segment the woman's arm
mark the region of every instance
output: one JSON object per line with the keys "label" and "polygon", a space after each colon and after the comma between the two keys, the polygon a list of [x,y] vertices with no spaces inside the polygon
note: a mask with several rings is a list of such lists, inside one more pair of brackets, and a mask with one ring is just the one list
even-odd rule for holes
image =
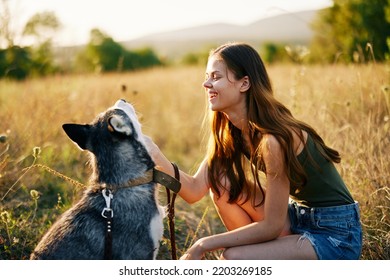
{"label": "woman's arm", "polygon": [[252,223],[243,227],[227,232],[203,238],[199,240],[183,255],[182,259],[201,259],[205,252],[225,248],[264,242],[277,238],[281,233],[286,221],[289,195],[289,181],[287,177],[284,159],[281,147],[276,138],[271,135],[268,135],[263,138],[263,155],[266,167],[266,178],[267,176],[264,212],[264,220]]}
{"label": "woman's arm", "polygon": [[[191,203],[198,201],[205,196],[209,189],[208,185],[207,172],[207,162],[205,159],[201,164],[197,171],[193,176],[179,170],[180,174],[180,181],[182,185],[181,189],[178,194],[183,198],[186,202]],[[151,156],[157,165],[156,168],[174,177],[174,171],[171,163],[165,156],[158,147],[152,140],[149,136],[144,136],[147,148]]]}

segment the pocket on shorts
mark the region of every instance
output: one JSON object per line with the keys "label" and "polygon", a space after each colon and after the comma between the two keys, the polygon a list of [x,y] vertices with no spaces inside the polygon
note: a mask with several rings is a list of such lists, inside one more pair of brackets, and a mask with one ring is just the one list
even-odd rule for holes
{"label": "pocket on shorts", "polygon": [[346,237],[349,235],[351,228],[351,221],[341,220],[324,219],[321,219],[317,220],[316,225],[318,230],[325,231],[332,235],[332,234],[339,235]]}

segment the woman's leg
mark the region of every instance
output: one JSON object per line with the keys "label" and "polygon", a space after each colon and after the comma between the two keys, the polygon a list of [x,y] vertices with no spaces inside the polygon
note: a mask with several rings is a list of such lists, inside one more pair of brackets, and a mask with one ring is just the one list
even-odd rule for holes
{"label": "woman's leg", "polygon": [[221,190],[221,195],[219,198],[214,192],[210,192],[211,197],[213,201],[217,211],[223,223],[228,231],[247,225],[255,221],[259,221],[263,219],[263,206],[258,207],[254,208],[251,204],[251,201],[248,201],[243,204],[239,203],[228,203],[229,195],[226,190]]}
{"label": "woman's leg", "polygon": [[[218,197],[214,192],[210,192],[211,197],[213,201],[217,211],[223,223],[228,231],[247,225],[251,223],[263,220],[264,216],[264,206],[253,207],[251,200],[244,202],[244,200],[240,200],[236,203],[228,203],[229,193],[225,190],[220,190],[222,196]],[[288,215],[285,224],[285,225],[280,236],[291,234],[290,229],[290,223]],[[262,194],[259,190],[256,194],[256,204],[260,203],[262,199]]]}
{"label": "woman's leg", "polygon": [[245,260],[279,260],[277,259],[286,260],[297,260],[310,259],[315,260],[317,259],[317,255],[310,241],[301,235],[287,235],[289,236],[280,237],[274,240],[262,243],[233,247],[227,249],[221,254],[221,259],[240,260],[240,259]]}
{"label": "woman's leg", "polygon": [[[287,215],[285,225],[280,235],[277,239],[262,243],[228,248],[222,254],[221,259],[317,259],[317,255],[310,241],[300,235],[292,235],[290,229],[290,222],[289,215]],[[228,192],[221,190],[221,196],[219,197],[212,192],[210,193],[218,213],[224,225],[229,231],[251,223],[263,220],[264,216],[264,206],[253,207],[250,200],[244,203],[228,203]],[[257,203],[261,201],[262,197],[259,191],[256,198]]]}

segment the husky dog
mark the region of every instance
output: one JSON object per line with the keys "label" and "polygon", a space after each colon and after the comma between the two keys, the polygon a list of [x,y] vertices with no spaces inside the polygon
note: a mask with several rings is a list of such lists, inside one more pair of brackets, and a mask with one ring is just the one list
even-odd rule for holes
{"label": "husky dog", "polygon": [[156,196],[156,184],[150,179],[150,172],[155,166],[145,146],[140,125],[133,106],[123,100],[118,100],[114,106],[102,113],[90,124],[64,124],[63,128],[70,139],[74,142],[83,150],[88,150],[91,154],[91,163],[93,171],[88,187],[79,201],[62,215],[44,236],[31,255],[31,259],[104,259],[108,248],[111,259],[155,259],[163,232],[164,208],[158,204]]}

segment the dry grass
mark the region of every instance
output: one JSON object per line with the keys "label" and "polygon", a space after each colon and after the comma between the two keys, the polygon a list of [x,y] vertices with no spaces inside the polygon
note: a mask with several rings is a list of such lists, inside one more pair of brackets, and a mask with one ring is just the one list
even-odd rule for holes
{"label": "dry grass", "polygon": [[[6,142],[0,144],[0,259],[23,259],[27,257],[40,236],[50,225],[79,195],[82,190],[69,181],[40,168],[26,170],[34,161],[47,166],[73,179],[85,183],[89,170],[85,167],[86,157],[67,139],[60,126],[67,122],[88,122],[120,98],[124,98],[134,104],[141,117],[144,132],[152,136],[167,156],[184,170],[193,173],[204,154],[203,135],[201,126],[206,105],[201,85],[204,75],[204,67],[187,68],[162,68],[124,74],[89,75],[81,76],[61,76],[22,82],[0,81],[0,133],[7,136]],[[360,202],[364,231],[364,242],[363,259],[389,259],[390,199],[390,150],[389,121],[390,109],[390,76],[386,65],[361,65],[304,66],[280,65],[269,67],[269,73],[273,82],[276,96],[290,108],[295,116],[316,128],[328,144],[339,150],[344,158],[338,167],[356,200]],[[194,238],[222,231],[222,226],[208,198],[190,207],[179,199],[177,203],[177,233],[179,256]],[[34,158],[31,151],[36,146],[41,148],[41,153]],[[170,258],[164,245],[160,257]],[[36,196],[31,190],[38,190],[40,197]]]}

